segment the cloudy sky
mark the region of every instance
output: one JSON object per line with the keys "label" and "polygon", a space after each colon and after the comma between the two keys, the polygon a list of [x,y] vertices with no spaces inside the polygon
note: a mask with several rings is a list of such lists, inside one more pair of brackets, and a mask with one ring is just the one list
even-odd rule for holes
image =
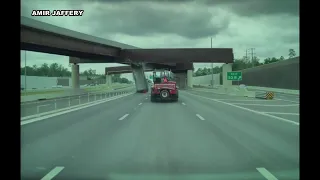
{"label": "cloudy sky", "polygon": [[[88,34],[112,40],[142,48],[203,48],[210,47],[210,38],[213,37],[213,47],[226,48],[233,48],[234,53],[236,58],[244,56],[247,48],[255,48],[256,56],[261,59],[268,57],[273,57],[288,56],[288,49],[293,48],[299,56],[299,0],[161,0],[48,0],[21,0],[22,4],[21,13],[24,16],[55,25]],[[27,52],[27,65],[40,65],[44,63],[51,63],[55,62],[68,67],[68,57],[32,52]],[[32,10],[39,10],[41,9],[58,10],[63,9],[80,10],[84,10],[83,16],[79,17],[31,17]],[[85,64],[80,66],[80,72],[90,68],[96,69],[98,73],[104,73],[104,67],[109,66],[119,66],[119,64]],[[197,68],[211,65],[204,63],[199,63],[194,65]],[[24,52],[21,51],[21,66],[24,66]]]}

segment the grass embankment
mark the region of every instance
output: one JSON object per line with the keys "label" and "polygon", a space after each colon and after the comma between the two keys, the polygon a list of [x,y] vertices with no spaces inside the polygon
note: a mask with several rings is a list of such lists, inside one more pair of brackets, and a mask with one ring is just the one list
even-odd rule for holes
{"label": "grass embankment", "polygon": [[26,91],[21,91],[21,96],[35,95],[46,94],[52,94],[63,93],[64,90],[62,89],[56,90],[58,89],[54,89],[52,90],[35,91],[30,91],[24,92]]}
{"label": "grass embankment", "polygon": [[102,91],[111,90],[115,88],[129,87],[128,86],[130,85],[126,84],[117,84],[109,86],[105,85],[90,87],[88,87],[84,88],[85,91],[90,92],[98,92]]}

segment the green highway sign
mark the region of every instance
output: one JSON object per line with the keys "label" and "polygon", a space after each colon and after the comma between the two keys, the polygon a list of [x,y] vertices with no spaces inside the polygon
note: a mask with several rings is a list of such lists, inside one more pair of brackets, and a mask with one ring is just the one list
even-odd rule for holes
{"label": "green highway sign", "polygon": [[151,75],[150,74],[149,79],[153,79],[153,75]]}
{"label": "green highway sign", "polygon": [[242,79],[242,72],[227,72],[227,80],[237,81],[241,81]]}

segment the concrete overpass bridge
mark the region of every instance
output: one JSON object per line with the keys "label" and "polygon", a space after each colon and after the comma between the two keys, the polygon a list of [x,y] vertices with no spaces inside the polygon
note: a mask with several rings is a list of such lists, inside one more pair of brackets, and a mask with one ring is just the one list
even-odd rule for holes
{"label": "concrete overpass bridge", "polygon": [[[144,74],[144,69],[165,68],[170,68],[182,82],[186,82],[187,86],[192,87],[192,78],[193,62],[227,63],[223,67],[223,75],[226,80],[226,71],[232,71],[233,55],[232,48],[186,48],[164,49],[143,49],[113,41],[100,38],[81,33],[49,24],[45,23],[21,16],[21,50],[33,51],[60,55],[69,56],[69,62],[72,63],[72,85],[75,90],[79,90],[79,64],[84,63],[118,63],[130,65],[134,76],[137,91],[142,91],[147,89],[147,83]],[[222,81],[226,85],[232,85],[230,81]],[[184,88],[184,85],[179,86]]]}

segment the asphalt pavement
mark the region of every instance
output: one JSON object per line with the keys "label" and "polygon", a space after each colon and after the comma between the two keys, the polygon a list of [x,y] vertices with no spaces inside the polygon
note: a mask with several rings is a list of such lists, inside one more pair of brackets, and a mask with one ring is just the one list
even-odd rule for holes
{"label": "asphalt pavement", "polygon": [[87,108],[21,126],[21,179],[48,179],[52,178],[57,180],[88,179],[96,180],[105,179],[120,180],[127,179],[132,180],[173,179],[186,180],[191,179],[244,180],[242,179],[263,180],[286,179],[290,180],[299,179],[299,120],[292,118],[299,115],[289,115],[281,117],[273,111],[297,113],[296,106],[260,106],[264,105],[292,105],[296,103],[280,100],[268,101],[191,91],[181,91],[179,102],[151,103],[149,94],[135,94]]}
{"label": "asphalt pavement", "polygon": [[24,117],[47,112],[60,109],[82,104],[108,98],[119,95],[129,92],[133,92],[133,88],[128,88],[124,89],[121,89],[103,92],[90,93],[79,96],[74,96],[54,99],[31,102],[22,103],[21,106],[21,117]]}

